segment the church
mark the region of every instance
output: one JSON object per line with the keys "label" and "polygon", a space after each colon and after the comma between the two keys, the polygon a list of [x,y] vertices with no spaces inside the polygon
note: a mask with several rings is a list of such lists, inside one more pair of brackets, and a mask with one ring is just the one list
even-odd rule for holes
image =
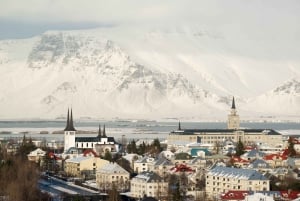
{"label": "church", "polygon": [[114,138],[112,137],[107,137],[105,129],[105,124],[102,132],[99,124],[99,128],[98,135],[94,137],[89,137],[93,134],[84,134],[90,136],[88,137],[82,137],[76,136],[76,130],[73,123],[73,117],[72,108],[70,112],[69,113],[69,109],[68,109],[66,126],[64,130],[64,152],[66,153],[70,150],[74,149],[78,150],[82,150],[91,149],[97,153],[114,152],[118,152],[119,150],[119,144],[115,142]]}
{"label": "church", "polygon": [[214,144],[223,142],[229,140],[237,143],[240,139],[245,145],[249,145],[255,143],[265,143],[271,145],[275,147],[278,146],[282,146],[283,141],[282,139],[282,135],[276,131],[272,129],[260,129],[240,128],[240,118],[237,112],[234,96],[232,100],[231,110],[228,116],[227,125],[227,129],[182,129],[179,122],[178,129],[170,133],[168,137],[168,145],[176,144],[179,142],[191,143]]}

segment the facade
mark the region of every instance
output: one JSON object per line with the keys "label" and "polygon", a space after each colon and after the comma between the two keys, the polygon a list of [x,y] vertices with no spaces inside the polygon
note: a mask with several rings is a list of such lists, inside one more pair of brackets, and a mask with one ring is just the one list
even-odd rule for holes
{"label": "facade", "polygon": [[69,149],[74,147],[78,149],[92,149],[98,153],[101,154],[107,152],[118,152],[119,150],[119,144],[116,143],[113,137],[108,137],[106,136],[105,125],[102,132],[101,133],[101,128],[99,125],[99,131],[97,136],[95,137],[76,137],[76,130],[74,126],[73,121],[72,109],[71,108],[71,112],[69,116],[69,110],[68,110],[66,127],[64,130],[64,150],[66,153]]}
{"label": "facade", "polygon": [[130,173],[128,172],[116,163],[107,163],[107,164],[98,169],[96,175],[96,182],[101,191],[106,191],[107,189],[111,189],[114,183],[118,190],[122,191],[128,189],[129,185],[129,181]]}
{"label": "facade", "polygon": [[132,197],[137,198],[142,198],[145,196],[153,197],[158,199],[159,200],[163,197],[167,196],[168,186],[168,182],[164,181],[162,177],[161,177],[157,174],[153,172],[143,172],[132,178],[130,192]]}
{"label": "facade", "polygon": [[151,157],[146,156],[142,158],[133,162],[135,163],[133,164],[134,168],[133,167],[134,171],[134,172],[139,173],[147,171],[149,171],[150,167],[148,166],[151,166],[153,163],[154,165],[155,159]]}
{"label": "facade", "polygon": [[216,166],[216,167],[210,170],[206,175],[206,190],[207,194],[211,197],[217,197],[221,195],[219,194],[225,193],[231,190],[236,190],[243,191],[241,190],[256,191],[269,191],[269,180],[260,173],[254,170],[236,168]]}
{"label": "facade", "polygon": [[194,143],[211,144],[215,145],[217,144],[221,145],[224,141],[228,141],[237,142],[240,140],[246,145],[256,143],[267,144],[271,146],[282,146],[283,142],[282,135],[276,131],[272,129],[248,129],[240,128],[239,125],[240,120],[236,110],[235,103],[234,99],[233,99],[231,111],[228,117],[228,129],[181,129],[180,125],[177,131],[172,131],[169,135],[167,140],[168,142],[168,146],[171,147],[179,143],[184,144]]}
{"label": "facade", "polygon": [[46,154],[47,153],[39,148],[37,148],[37,149],[31,152],[27,155],[29,161],[31,161],[38,162],[38,161],[43,159],[43,158]]}
{"label": "facade", "polygon": [[70,159],[67,159],[65,162],[64,168],[66,173],[69,175],[77,177],[83,177],[81,176],[85,173],[91,174],[95,174],[97,169],[103,166],[104,165],[109,163],[109,161],[98,158],[92,157],[86,157],[83,156],[74,158]]}

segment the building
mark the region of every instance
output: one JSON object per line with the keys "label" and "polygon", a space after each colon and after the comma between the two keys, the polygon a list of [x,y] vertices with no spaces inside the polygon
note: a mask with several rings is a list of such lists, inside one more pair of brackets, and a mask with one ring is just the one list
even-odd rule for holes
{"label": "building", "polygon": [[139,173],[147,171],[149,171],[150,167],[148,167],[155,163],[155,159],[151,157],[145,156],[144,157],[135,161],[134,160],[133,166],[134,172]]}
{"label": "building", "polygon": [[118,152],[119,150],[119,144],[115,142],[114,138],[112,137],[107,137],[105,129],[105,124],[102,132],[100,125],[99,128],[98,135],[94,137],[76,137],[76,130],[74,126],[73,121],[72,108],[70,114],[68,109],[66,128],[65,126],[64,133],[64,152],[67,152],[69,149],[74,147],[78,149],[92,149],[97,152],[97,153],[102,154],[106,152]]}
{"label": "building", "polygon": [[217,166],[207,172],[206,177],[206,191],[208,195],[212,197],[217,197],[221,195],[219,194],[225,193],[231,190],[237,190],[242,191],[240,190],[257,191],[268,191],[270,185],[269,180],[260,173],[254,170],[235,168]]}
{"label": "building", "polygon": [[30,152],[27,156],[29,161],[33,161],[36,162],[41,161],[46,154],[46,152],[39,148],[38,148],[35,150]]}
{"label": "building", "polygon": [[79,157],[74,158],[70,159],[67,159],[65,162],[64,168],[66,173],[71,176],[79,177],[83,177],[87,175],[95,175],[97,169],[102,167],[104,165],[109,163],[109,161],[94,157],[87,157],[81,156]]}
{"label": "building", "polygon": [[157,174],[153,172],[142,172],[136,176],[131,180],[131,184],[130,193],[133,198],[142,198],[145,196],[153,197],[159,200],[163,197],[167,196],[168,186],[168,182],[164,181],[162,177],[161,177]]}
{"label": "building", "polygon": [[276,131],[272,129],[252,129],[240,128],[240,121],[237,112],[234,98],[233,98],[231,110],[230,114],[228,115],[227,128],[225,129],[182,129],[180,123],[177,130],[170,133],[167,140],[168,142],[168,147],[173,147],[180,143],[188,144],[189,143],[197,143],[218,145],[222,145],[224,141],[238,142],[240,139],[245,145],[249,144],[258,143],[267,144],[271,146],[282,146],[283,142],[282,135]]}
{"label": "building", "polygon": [[105,191],[112,188],[112,186],[114,183],[116,187],[119,191],[123,191],[129,188],[129,181],[130,173],[128,172],[119,165],[116,163],[108,163],[101,167],[102,168],[97,169],[96,178],[96,182],[100,190]]}

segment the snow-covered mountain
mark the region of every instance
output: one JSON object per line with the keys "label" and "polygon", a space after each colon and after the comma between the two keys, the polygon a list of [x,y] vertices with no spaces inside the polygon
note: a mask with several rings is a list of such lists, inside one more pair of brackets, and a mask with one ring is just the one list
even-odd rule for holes
{"label": "snow-covered mountain", "polygon": [[[300,63],[279,61],[270,59],[264,60],[254,57],[246,57],[238,53],[240,48],[230,45],[231,39],[223,35],[194,29],[141,31],[115,28],[104,29],[77,31],[51,31],[30,39],[8,40],[0,41],[0,118],[53,118],[64,116],[67,108],[72,107],[77,117],[110,118],[116,117],[127,118],[163,118],[168,117],[206,119],[225,119],[230,107],[230,102],[233,95],[237,97],[237,104],[240,112],[254,114],[268,112],[279,115],[294,115],[300,112],[299,96],[300,86],[297,76]],[[287,80],[292,80],[284,84],[280,84]]]}

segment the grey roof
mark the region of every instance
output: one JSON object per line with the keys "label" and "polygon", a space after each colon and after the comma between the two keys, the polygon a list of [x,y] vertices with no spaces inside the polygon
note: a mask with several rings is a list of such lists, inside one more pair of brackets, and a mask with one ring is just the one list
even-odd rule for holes
{"label": "grey roof", "polygon": [[127,174],[129,175],[129,171],[128,173],[126,170],[116,163],[109,163],[107,164],[106,164],[99,168],[97,172],[100,172],[110,174],[118,173]]}
{"label": "grey roof", "polygon": [[157,166],[163,165],[164,166],[170,166],[174,165],[171,161],[163,157],[159,158],[159,159],[155,161],[154,165]]}
{"label": "grey roof", "polygon": [[107,141],[110,142],[115,142],[115,141],[113,137],[100,137],[96,136],[98,137],[77,137],[75,138],[75,142],[100,142],[101,140],[101,138],[107,138]]}
{"label": "grey roof", "polygon": [[255,160],[251,163],[250,163],[248,167],[251,168],[257,169],[258,168],[271,168],[269,164],[265,161],[261,159],[257,159]]}
{"label": "grey roof", "polygon": [[245,158],[251,157],[249,158],[261,157],[261,158],[265,156],[266,154],[265,153],[255,149],[252,149],[252,150],[243,154],[242,157],[247,157]]}
{"label": "grey roof", "polygon": [[137,163],[147,163],[148,161],[147,160],[151,157],[145,156],[144,157],[134,162]]}
{"label": "grey roof", "polygon": [[253,134],[260,133],[270,135],[281,135],[280,133],[272,129],[234,129],[183,129],[179,131],[173,131],[169,134],[182,135],[192,135],[196,133],[200,133],[217,134],[221,133],[223,134],[227,134],[232,133],[238,131],[242,131],[248,134]]}
{"label": "grey roof", "polygon": [[220,176],[232,178],[238,179],[249,180],[269,180],[260,173],[254,170],[245,169],[235,168],[226,167],[218,166],[214,167],[216,168],[211,169],[208,173],[208,175],[216,176]]}
{"label": "grey roof", "polygon": [[194,158],[190,161],[191,164],[195,164],[200,161],[201,162],[202,161],[206,161],[206,159],[199,156]]}
{"label": "grey roof", "polygon": [[163,180],[162,177],[161,177],[157,174],[153,172],[141,172],[141,173],[134,177],[134,179],[137,179],[142,180],[148,183],[157,182],[161,182]]}
{"label": "grey roof", "polygon": [[87,157],[81,156],[79,157],[68,159],[67,158],[66,162],[77,163],[79,163],[86,160],[89,160],[94,157]]}

